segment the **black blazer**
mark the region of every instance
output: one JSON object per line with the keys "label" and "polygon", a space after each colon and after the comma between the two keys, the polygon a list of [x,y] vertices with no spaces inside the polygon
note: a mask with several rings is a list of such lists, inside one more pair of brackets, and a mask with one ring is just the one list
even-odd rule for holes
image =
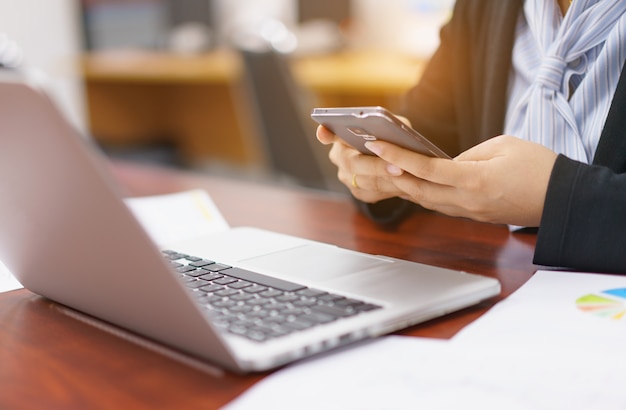
{"label": "black blazer", "polygon": [[[512,51],[516,24],[524,0],[457,0],[451,21],[441,29],[441,42],[417,85],[409,91],[402,114],[409,118],[414,127],[438,144],[451,155],[455,155],[485,140],[503,132]],[[535,264],[584,270],[626,273],[626,76],[623,70],[592,165],[586,165],[559,155],[552,173],[538,236],[534,260]],[[411,206],[398,198],[371,205],[359,203],[361,209],[380,222],[392,222],[404,216]]]}

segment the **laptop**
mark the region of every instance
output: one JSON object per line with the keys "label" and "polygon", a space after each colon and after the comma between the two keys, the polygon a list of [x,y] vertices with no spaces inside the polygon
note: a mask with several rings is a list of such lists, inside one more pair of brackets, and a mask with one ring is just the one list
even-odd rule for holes
{"label": "laptop", "polygon": [[196,240],[170,244],[159,250],[127,207],[102,155],[67,122],[44,89],[15,74],[0,72],[0,259],[27,289],[79,314],[197,360],[241,373],[268,370],[314,354],[363,339],[380,336],[472,305],[500,293],[500,283],[493,278],[376,255],[361,253],[328,244],[251,227],[237,227]]}

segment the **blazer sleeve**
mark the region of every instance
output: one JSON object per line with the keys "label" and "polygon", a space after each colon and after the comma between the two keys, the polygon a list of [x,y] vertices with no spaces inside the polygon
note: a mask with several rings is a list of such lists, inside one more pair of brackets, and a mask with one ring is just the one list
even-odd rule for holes
{"label": "blazer sleeve", "polygon": [[561,155],[557,159],[551,175],[536,244],[534,263],[586,271],[622,273],[626,273],[626,174],[615,172],[604,166],[583,164]]}

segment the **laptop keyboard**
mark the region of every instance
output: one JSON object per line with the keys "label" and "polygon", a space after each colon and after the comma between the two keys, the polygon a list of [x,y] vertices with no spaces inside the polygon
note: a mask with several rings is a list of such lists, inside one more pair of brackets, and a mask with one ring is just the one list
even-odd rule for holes
{"label": "laptop keyboard", "polygon": [[162,253],[171,263],[174,269],[195,298],[213,316],[213,323],[232,334],[239,335],[254,341],[261,342],[311,328],[318,325],[331,322],[377,309],[381,306],[308,287],[255,272],[230,266],[213,261],[176,252],[171,250],[166,250]]}

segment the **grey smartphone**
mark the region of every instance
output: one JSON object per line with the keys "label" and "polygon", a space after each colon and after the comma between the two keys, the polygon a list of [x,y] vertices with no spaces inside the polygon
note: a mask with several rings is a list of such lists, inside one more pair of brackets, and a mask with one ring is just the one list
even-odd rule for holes
{"label": "grey smartphone", "polygon": [[365,154],[372,155],[373,153],[364,146],[365,142],[380,139],[429,156],[444,158],[450,158],[448,155],[425,137],[404,123],[388,110],[379,106],[372,106],[368,107],[347,107],[325,108],[314,108],[311,113],[312,119],[327,128],[354,148]]}

